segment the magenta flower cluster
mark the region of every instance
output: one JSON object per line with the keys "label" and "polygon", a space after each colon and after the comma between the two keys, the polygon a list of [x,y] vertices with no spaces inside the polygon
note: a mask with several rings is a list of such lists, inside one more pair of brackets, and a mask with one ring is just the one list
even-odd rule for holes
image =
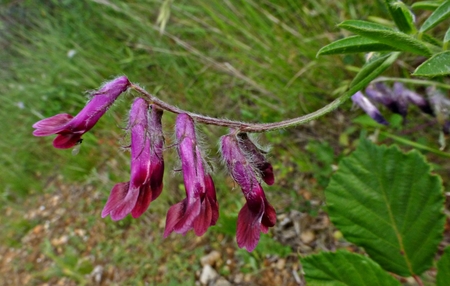
{"label": "magenta flower cluster", "polygon": [[[110,216],[112,220],[121,220],[129,214],[135,218],[141,216],[161,193],[163,188],[164,162],[163,157],[164,139],[161,121],[163,113],[161,109],[141,98],[136,98],[131,107],[127,129],[130,134],[131,172],[129,181],[118,183],[113,187],[101,214],[102,217]],[[221,151],[223,159],[232,177],[241,188],[246,200],[245,204],[238,214],[236,239],[239,247],[252,251],[257,246],[261,232],[267,233],[269,228],[276,224],[276,212],[267,200],[261,182],[271,185],[275,182],[272,166],[266,159],[265,154],[247,135],[236,130],[221,138]],[[177,151],[180,159],[186,195],[185,199],[169,208],[167,215],[164,238],[174,232],[185,235],[191,229],[198,236],[203,235],[209,227],[215,225],[219,217],[219,207],[216,196],[216,189],[202,149],[198,142],[193,118],[184,112],[177,115],[175,130]],[[32,126],[36,129],[32,135],[39,136],[57,135],[53,142],[54,147],[65,149],[81,143],[83,134],[90,130],[120,95],[133,85],[123,75],[107,83],[91,95],[91,99],[81,111],[74,117],[68,114],[60,114],[39,121]]]}

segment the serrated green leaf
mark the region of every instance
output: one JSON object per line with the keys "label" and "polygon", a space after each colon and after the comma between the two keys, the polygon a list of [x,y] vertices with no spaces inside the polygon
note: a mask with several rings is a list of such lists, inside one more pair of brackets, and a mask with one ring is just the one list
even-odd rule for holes
{"label": "serrated green leaf", "polygon": [[386,6],[387,6],[392,18],[399,30],[405,33],[411,34],[416,31],[414,24],[414,16],[407,6],[401,1],[397,0],[385,0]]}
{"label": "serrated green leaf", "polygon": [[433,12],[423,24],[418,32],[422,33],[434,27],[441,22],[450,16],[450,0],[446,0]]}
{"label": "serrated green leaf", "polygon": [[325,192],[330,219],[343,234],[347,240],[364,248],[371,258],[387,270],[403,276],[419,275],[432,265],[434,255],[441,240],[444,227],[445,219],[443,212],[444,199],[440,177],[431,174],[431,168],[422,155],[415,150],[404,154],[396,147],[378,146],[366,140],[361,140],[357,150],[340,162],[338,171],[332,176],[330,183]]}
{"label": "serrated green leaf", "polygon": [[380,51],[399,51],[393,47],[386,45],[374,40],[365,37],[359,36],[351,36],[331,43],[328,45],[321,48],[317,54],[317,56],[322,55],[340,54],[355,53],[363,52]]}
{"label": "serrated green leaf", "polygon": [[365,37],[370,38],[384,44],[394,47],[399,50],[409,52],[416,54],[427,56],[431,55],[431,53],[427,46],[422,42],[411,36],[401,32],[395,31],[382,25],[369,22],[365,21],[355,20],[350,20],[340,23],[338,26],[344,29],[348,30],[357,34]]}
{"label": "serrated green leaf", "polygon": [[425,76],[429,77],[440,76],[450,74],[450,51],[445,51],[435,55],[423,63],[414,71],[413,75],[418,76]]}
{"label": "serrated green leaf", "polygon": [[351,82],[350,87],[353,88],[363,83],[359,89],[354,91],[355,93],[364,87],[388,68],[396,59],[400,53],[397,52],[389,54],[383,55],[366,63]]}
{"label": "serrated green leaf", "polygon": [[444,253],[437,264],[437,266],[438,270],[436,278],[436,286],[446,286],[449,284],[450,278],[450,246],[449,246],[445,249]]}
{"label": "serrated green leaf", "polygon": [[421,1],[413,3],[411,7],[414,9],[420,9],[433,11],[438,8],[441,3],[442,2],[436,1]]}
{"label": "serrated green leaf", "polygon": [[446,43],[450,41],[450,27],[446,32],[444,38],[444,43]]}
{"label": "serrated green leaf", "polygon": [[316,286],[332,285],[339,286],[378,286],[400,286],[401,284],[391,276],[384,271],[380,266],[370,259],[362,255],[343,251],[338,251],[334,253],[328,252],[324,252],[314,255],[310,255],[301,259],[307,285]]}

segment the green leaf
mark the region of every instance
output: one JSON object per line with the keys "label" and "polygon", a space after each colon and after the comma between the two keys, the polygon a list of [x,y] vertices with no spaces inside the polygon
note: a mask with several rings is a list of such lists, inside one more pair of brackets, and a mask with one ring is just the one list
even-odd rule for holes
{"label": "green leaf", "polygon": [[443,43],[439,40],[430,35],[426,34],[422,34],[422,40],[433,45],[437,47],[442,48]]}
{"label": "green leaf", "polygon": [[418,76],[425,76],[429,77],[440,76],[450,74],[450,51],[445,51],[435,55],[421,64],[414,72],[413,75]]}
{"label": "green leaf", "polygon": [[434,254],[441,240],[445,221],[445,217],[443,213],[444,200],[441,178],[431,174],[431,167],[419,152],[413,151],[404,154],[396,147],[378,146],[366,140],[361,140],[357,150],[340,162],[338,170],[332,177],[330,183],[325,192],[330,219],[343,234],[347,240],[364,248],[371,258],[387,270],[403,276],[419,275],[432,266]]}
{"label": "green leaf", "polygon": [[400,286],[401,284],[391,276],[383,270],[380,266],[370,259],[362,255],[348,252],[349,251],[338,251],[334,253],[328,252],[324,252],[314,255],[310,255],[301,259],[307,285],[316,286],[322,285],[351,286],[378,286]]}
{"label": "green leaf", "polygon": [[422,150],[434,153],[440,156],[445,157],[450,157],[450,153],[442,151],[438,149],[433,148],[428,145],[420,144],[420,143],[416,141],[412,141],[403,137],[394,135],[390,133],[381,131],[380,134],[381,135],[388,137],[392,139],[397,142]]}
{"label": "green leaf", "polygon": [[389,67],[396,59],[400,53],[396,52],[377,57],[373,57],[374,59],[367,62],[362,68],[351,82],[350,86],[353,90],[357,85],[361,87],[352,93],[355,93],[364,87],[377,77]]}
{"label": "green leaf", "polygon": [[448,43],[450,40],[450,27],[446,32],[444,38],[444,43]]}
{"label": "green leaf", "polygon": [[423,24],[419,31],[421,33],[425,32],[430,29],[434,27],[441,22],[447,18],[450,14],[450,0],[446,0],[433,12]]}
{"label": "green leaf", "polygon": [[409,52],[416,54],[427,56],[431,55],[431,53],[427,46],[422,42],[413,37],[401,32],[395,31],[382,25],[369,22],[365,21],[355,20],[349,20],[341,23],[337,26],[350,31],[362,36],[364,36],[393,47],[399,50]]}
{"label": "green leaf", "polygon": [[438,1],[421,1],[413,3],[411,7],[414,9],[418,9],[429,10],[433,11],[438,8],[441,3]]}
{"label": "green leaf", "polygon": [[317,56],[322,55],[338,54],[357,53],[361,52],[382,51],[395,51],[399,50],[393,47],[365,37],[359,36],[351,36],[331,43],[328,45],[321,48],[317,54]]}
{"label": "green leaf", "polygon": [[437,264],[438,271],[437,273],[436,282],[436,286],[447,286],[450,280],[450,246],[449,246],[445,249],[444,253]]}
{"label": "green leaf", "polygon": [[387,6],[393,20],[400,31],[410,34],[415,33],[416,29],[414,25],[414,16],[407,6],[401,1],[395,0],[385,0],[386,6]]}

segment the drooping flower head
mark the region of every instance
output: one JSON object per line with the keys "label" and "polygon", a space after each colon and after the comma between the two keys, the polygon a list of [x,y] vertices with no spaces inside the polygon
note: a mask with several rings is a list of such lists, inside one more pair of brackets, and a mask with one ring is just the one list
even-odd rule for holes
{"label": "drooping flower head", "polygon": [[178,147],[178,153],[181,160],[181,164],[186,194],[186,198],[182,201],[172,206],[167,214],[164,236],[165,238],[173,232],[184,234],[193,229],[196,235],[200,236],[204,234],[209,226],[215,225],[219,215],[218,204],[216,198],[215,187],[211,177],[205,170],[206,164],[203,159],[202,153],[197,143],[194,121],[188,114],[179,114],[176,120],[176,135]]}
{"label": "drooping flower head", "polygon": [[433,116],[434,114],[432,107],[430,105],[429,101],[415,92],[405,88],[403,84],[399,82],[395,82],[393,86],[393,91],[396,97],[400,97],[405,98],[411,103],[417,106],[421,109],[422,112],[429,114]]}
{"label": "drooping flower head", "polygon": [[[267,200],[263,189],[259,181],[258,173],[262,170],[255,162],[259,162],[253,158],[260,156],[252,148],[244,147],[249,145],[247,139],[242,140],[233,131],[229,134],[221,137],[221,153],[230,173],[233,178],[241,188],[246,199],[246,203],[240,211],[238,216],[236,240],[239,247],[247,249],[247,251],[253,251],[256,247],[260,238],[260,232],[267,233],[269,227],[275,226],[276,220],[276,213],[274,209]],[[270,183],[274,180],[267,179]],[[246,136],[239,135],[241,138]],[[261,175],[264,176],[264,171]]]}
{"label": "drooping flower head", "polygon": [[164,164],[163,157],[163,149],[164,139],[162,129],[161,120],[163,111],[152,106],[150,114],[148,104],[143,98],[137,98],[132,105],[128,127],[131,132],[131,172],[130,181],[116,184],[113,188],[106,204],[102,212],[102,218],[110,215],[113,220],[118,220],[123,219],[129,212],[135,218],[141,216],[147,209],[151,201],[155,200],[161,193],[163,185]]}
{"label": "drooping flower head", "polygon": [[406,117],[408,110],[408,100],[403,93],[399,93],[395,94],[390,88],[388,88],[384,83],[378,82],[368,86],[365,90],[366,95],[375,101],[380,103],[386,106],[390,110],[394,113],[401,115],[404,119]]}
{"label": "drooping flower head", "polygon": [[358,92],[354,94],[351,98],[353,102],[359,106],[362,109],[373,119],[377,122],[384,125],[390,124],[386,121],[377,108],[371,101],[362,94],[362,92],[358,91]]}
{"label": "drooping flower head", "polygon": [[33,133],[34,136],[46,136],[56,134],[58,136],[54,139],[53,144],[55,148],[66,149],[75,146],[81,139],[82,135],[90,130],[97,122],[100,118],[109,108],[121,93],[127,90],[131,83],[128,80],[126,76],[122,76],[104,84],[99,90],[94,92],[90,100],[82,110],[74,117],[72,115],[65,113],[56,115],[36,122],[32,127],[36,129]]}

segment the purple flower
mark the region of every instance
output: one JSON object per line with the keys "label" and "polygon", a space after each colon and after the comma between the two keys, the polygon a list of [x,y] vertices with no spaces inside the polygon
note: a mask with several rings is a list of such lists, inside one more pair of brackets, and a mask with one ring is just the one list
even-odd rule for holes
{"label": "purple flower", "polygon": [[256,167],[256,169],[260,174],[262,179],[265,183],[269,185],[273,185],[274,181],[273,166],[266,160],[265,156],[266,152],[260,148],[256,146],[254,142],[252,142],[247,133],[240,133],[236,136],[238,137],[238,142],[240,147],[250,160],[252,165]]}
{"label": "purple flower", "polygon": [[113,103],[121,93],[127,90],[131,83],[128,80],[125,76],[122,76],[104,84],[101,89],[93,93],[91,99],[81,111],[74,117],[71,115],[65,113],[56,115],[52,117],[41,120],[32,125],[34,129],[33,136],[46,136],[54,134],[58,134],[54,140],[52,145],[56,148],[65,149],[75,146],[81,139],[82,135],[90,130]]}
{"label": "purple flower", "polygon": [[205,167],[206,164],[203,159],[202,153],[197,143],[196,138],[194,122],[192,118],[186,114],[179,114],[176,120],[176,135],[178,143],[178,153],[180,157],[186,194],[186,198],[182,201],[172,206],[167,213],[166,224],[164,233],[164,237],[168,236],[173,232],[185,234],[193,228],[196,235],[200,236],[204,234],[209,226],[215,225],[219,216],[219,213],[214,184],[210,175],[206,172]]}
{"label": "purple flower", "polygon": [[260,168],[256,165],[254,160],[255,154],[247,149],[239,137],[232,133],[221,138],[221,152],[233,179],[239,184],[246,199],[246,203],[238,214],[236,241],[239,247],[247,249],[247,251],[253,251],[256,247],[260,238],[260,232],[267,233],[269,227],[275,226],[276,220],[276,213],[274,209],[266,199],[263,188],[259,182],[259,176]]}
{"label": "purple flower", "polygon": [[387,125],[389,124],[384,118],[374,104],[362,94],[363,93],[359,91],[356,93],[351,97],[352,101],[365,111],[367,114],[377,122],[381,124]]}
{"label": "purple flower", "polygon": [[429,114],[433,116],[434,114],[433,110],[429,103],[425,98],[414,92],[410,90],[405,88],[402,83],[398,82],[395,82],[393,86],[393,91],[396,97],[400,97],[405,98],[410,102],[415,105],[419,107],[422,111],[423,112]]}
{"label": "purple flower", "polygon": [[163,185],[164,164],[163,157],[163,149],[164,139],[162,131],[161,120],[163,112],[152,105],[150,115],[148,103],[143,98],[137,98],[133,104],[130,113],[130,119],[128,128],[131,129],[131,175],[130,181],[116,184],[111,191],[109,198],[102,212],[102,218],[110,215],[113,220],[118,220],[123,219],[129,212],[135,218],[141,216],[147,209],[151,201],[155,200],[161,193]]}
{"label": "purple flower", "polygon": [[365,91],[366,95],[375,101],[380,103],[386,106],[390,110],[395,113],[400,114],[404,118],[406,117],[408,109],[408,99],[401,93],[394,93],[392,90],[382,83],[378,82],[379,83],[372,84],[367,87]]}

